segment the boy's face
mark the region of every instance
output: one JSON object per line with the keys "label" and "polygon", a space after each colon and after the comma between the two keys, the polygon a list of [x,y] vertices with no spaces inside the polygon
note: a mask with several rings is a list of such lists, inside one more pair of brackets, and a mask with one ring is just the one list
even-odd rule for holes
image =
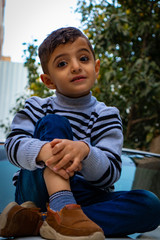
{"label": "boy's face", "polygon": [[55,89],[60,93],[66,96],[71,97],[79,97],[89,94],[90,90],[94,84],[97,77],[98,77],[100,66],[100,61],[98,60],[95,61],[92,53],[89,47],[85,38],[79,37],[73,43],[71,42],[64,44],[59,45],[52,54],[48,64],[48,68],[49,74],[41,74],[41,78],[44,83],[48,88]]}

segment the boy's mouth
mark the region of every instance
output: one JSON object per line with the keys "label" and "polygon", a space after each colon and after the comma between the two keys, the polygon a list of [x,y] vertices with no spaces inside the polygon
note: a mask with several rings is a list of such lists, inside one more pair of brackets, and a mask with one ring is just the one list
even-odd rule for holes
{"label": "boy's mouth", "polygon": [[75,77],[73,78],[72,78],[71,82],[80,81],[84,79],[86,79],[86,77],[82,75],[80,75]]}

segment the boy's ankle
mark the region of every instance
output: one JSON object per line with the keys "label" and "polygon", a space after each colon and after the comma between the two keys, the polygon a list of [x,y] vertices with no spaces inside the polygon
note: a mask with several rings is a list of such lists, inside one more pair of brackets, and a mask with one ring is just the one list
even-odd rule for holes
{"label": "boy's ankle", "polygon": [[49,197],[49,203],[50,209],[54,210],[55,211],[59,211],[65,207],[67,205],[72,204],[76,204],[76,201],[74,197],[72,192],[67,190],[62,190],[64,191],[60,191],[55,193]]}

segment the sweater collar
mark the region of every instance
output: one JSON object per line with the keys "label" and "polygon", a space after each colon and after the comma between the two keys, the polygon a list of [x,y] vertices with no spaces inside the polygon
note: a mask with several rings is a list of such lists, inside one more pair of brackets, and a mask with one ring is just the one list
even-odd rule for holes
{"label": "sweater collar", "polygon": [[73,98],[65,96],[61,94],[56,91],[55,94],[56,92],[56,100],[55,98],[56,103],[64,107],[64,106],[73,107],[73,108],[76,107],[80,107],[84,108],[85,107],[89,107],[95,103],[96,99],[93,97],[91,91],[88,95],[81,97],[77,98]]}

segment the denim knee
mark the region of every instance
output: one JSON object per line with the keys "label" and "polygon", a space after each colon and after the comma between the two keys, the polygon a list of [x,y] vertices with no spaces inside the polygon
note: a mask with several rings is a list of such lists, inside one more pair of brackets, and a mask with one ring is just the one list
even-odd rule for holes
{"label": "denim knee", "polygon": [[144,189],[146,196],[148,205],[148,207],[150,207],[152,212],[155,211],[155,214],[159,216],[159,225],[160,223],[160,199],[153,193],[149,191],[145,191]]}
{"label": "denim knee", "polygon": [[145,190],[135,190],[138,191],[141,196],[143,200],[143,202],[142,202],[146,218],[146,219],[149,218],[151,223],[149,227],[148,226],[148,231],[150,231],[156,228],[160,225],[160,199],[153,193],[149,191]]}
{"label": "denim knee", "polygon": [[73,135],[71,127],[69,121],[66,117],[61,116],[57,114],[49,114],[38,120],[35,127],[34,137],[44,141],[51,141],[55,138],[66,139],[73,140]]}

